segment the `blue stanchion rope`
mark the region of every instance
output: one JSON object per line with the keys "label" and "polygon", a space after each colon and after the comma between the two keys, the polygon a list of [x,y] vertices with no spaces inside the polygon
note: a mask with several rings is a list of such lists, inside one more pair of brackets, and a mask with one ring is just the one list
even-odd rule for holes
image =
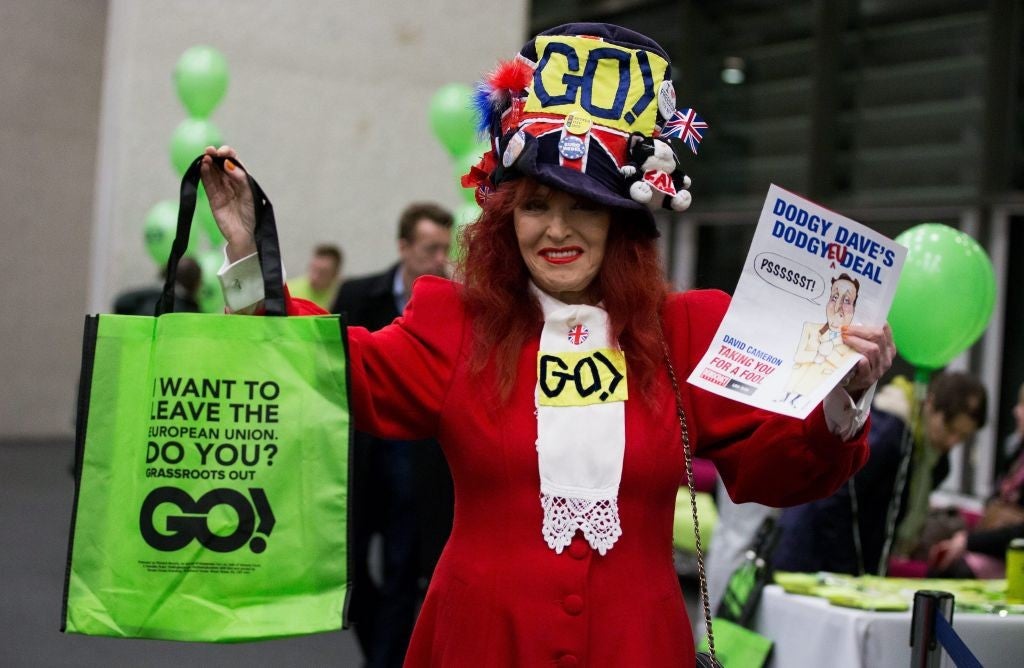
{"label": "blue stanchion rope", "polygon": [[984,668],[942,614],[936,611],[935,618],[935,632],[938,640],[958,668]]}

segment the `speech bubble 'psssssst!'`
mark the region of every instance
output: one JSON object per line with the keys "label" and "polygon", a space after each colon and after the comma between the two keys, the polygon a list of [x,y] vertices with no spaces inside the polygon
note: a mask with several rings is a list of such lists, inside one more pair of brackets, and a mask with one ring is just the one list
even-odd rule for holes
{"label": "speech bubble 'psssssst!'", "polygon": [[757,255],[754,260],[754,269],[757,275],[773,286],[814,303],[824,293],[825,281],[817,272],[784,256],[769,252],[765,252]]}

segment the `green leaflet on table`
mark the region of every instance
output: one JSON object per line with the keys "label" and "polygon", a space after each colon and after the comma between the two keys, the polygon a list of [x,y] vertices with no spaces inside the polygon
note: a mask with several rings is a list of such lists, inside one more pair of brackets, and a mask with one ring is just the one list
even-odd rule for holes
{"label": "green leaflet on table", "polygon": [[905,611],[910,609],[915,591],[926,590],[937,590],[950,592],[955,597],[956,611],[963,612],[997,614],[1004,616],[1010,614],[1024,614],[1024,605],[1007,603],[1005,599],[1006,584],[1004,580],[916,579],[912,578],[886,578],[868,575],[859,577],[824,572],[808,573],[776,572],[773,580],[788,593],[821,597],[838,606],[879,611]]}

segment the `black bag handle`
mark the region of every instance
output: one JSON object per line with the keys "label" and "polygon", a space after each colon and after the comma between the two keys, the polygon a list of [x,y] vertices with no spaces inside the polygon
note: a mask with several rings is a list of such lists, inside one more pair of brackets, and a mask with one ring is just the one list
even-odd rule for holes
{"label": "black bag handle", "polygon": [[[264,303],[266,316],[286,316],[280,249],[272,205],[259,185],[237,160],[233,159],[234,163],[245,171],[254,202],[255,224],[254,234],[264,285]],[[176,234],[167,264],[164,288],[155,310],[155,316],[173,312],[176,277],[178,265],[187,248],[197,199],[202,155],[193,161],[182,177]],[[213,157],[215,164],[223,170],[224,157]]]}

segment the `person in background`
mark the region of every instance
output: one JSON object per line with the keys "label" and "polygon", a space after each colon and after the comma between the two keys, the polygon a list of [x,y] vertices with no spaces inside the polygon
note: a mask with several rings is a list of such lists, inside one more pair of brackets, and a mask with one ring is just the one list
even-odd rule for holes
{"label": "person in background", "polygon": [[[866,461],[867,398],[896,355],[890,327],[849,326],[842,340],[862,355],[845,385],[838,386],[803,420],[763,411],[680,382],[696,367],[728,310],[729,296],[713,289],[670,294],[659,255],[655,220],[649,191],[633,194],[622,167],[645,168],[627,149],[640,141],[662,153],[675,151],[660,130],[678,116],[668,54],[654,40],[626,28],[603,23],[574,23],[544,31],[489,75],[479,111],[492,147],[462,182],[474,187],[483,213],[463,230],[458,282],[432,276],[420,277],[401,317],[377,332],[354,326],[347,329],[352,414],[357,427],[384,439],[438,438],[452,471],[456,493],[454,526],[430,583],[405,659],[406,666],[695,666],[695,645],[673,561],[672,532],[677,491],[684,476],[683,431],[696,456],[712,459],[733,498],[786,506],[830,494]],[[231,312],[253,313],[260,307],[262,279],[255,249],[253,200],[234,149],[209,147],[202,163],[203,179],[218,226],[228,243],[221,282]],[[290,315],[322,313],[312,303],[288,299]],[[689,186],[680,168],[674,167],[672,182]]]}
{"label": "person in background", "polygon": [[[706,558],[706,575],[709,593],[709,600],[711,612],[717,612],[733,575],[743,564],[759,530],[767,520],[776,521],[780,513],[780,509],[756,503],[746,503],[738,504],[733,502],[724,486],[717,483],[715,497],[718,520],[713,531]],[[770,558],[771,554],[761,556]]]}
{"label": "person in background", "polygon": [[[903,444],[910,421],[914,400],[913,383],[902,377],[898,377],[878,392],[872,407],[872,418],[869,436],[870,458],[849,483],[827,498],[783,510],[779,522],[782,534],[772,562],[777,570],[808,572],[824,571],[853,574],[879,574],[884,568],[880,563],[888,532],[887,520],[903,452]],[[913,449],[896,519],[893,554],[923,559],[918,544],[929,510],[929,495],[949,473],[948,453],[953,447],[970,439],[985,424],[987,400],[985,388],[975,377],[963,372],[943,372],[932,377],[921,409],[920,426],[913,438]]]}
{"label": "person in background", "polygon": [[[174,312],[199,312],[198,294],[202,278],[200,265],[192,258],[184,255],[179,262],[176,275]],[[158,302],[163,292],[163,284],[130,290],[119,294],[114,300],[113,313],[123,315],[136,315],[153,316]],[[162,279],[166,270],[162,268],[161,273]]]}
{"label": "person in background", "polygon": [[[415,613],[451,528],[454,501],[451,476],[437,441],[431,440],[416,442],[380,439],[358,430],[354,436],[353,544],[354,584],[350,614],[368,668],[401,665],[412,631]],[[435,203],[419,202],[408,205],[399,216],[397,235],[398,262],[379,273],[347,280],[342,286],[331,310],[344,315],[345,324],[361,326],[374,332],[388,325],[404,310],[414,282],[422,276],[445,276],[454,217],[448,210]],[[381,568],[379,580],[371,576],[371,547],[374,537],[380,540]]]}
{"label": "person in background", "polygon": [[287,284],[292,297],[308,300],[325,309],[329,308],[335,297],[343,266],[343,254],[340,248],[333,244],[320,244],[315,247],[309,262],[306,274],[295,279],[289,280]]}
{"label": "person in background", "polygon": [[1005,451],[1008,455],[1005,473],[997,480],[995,493],[987,500],[982,518],[972,530],[960,530],[950,538],[934,545],[929,552],[930,574],[939,577],[966,577],[999,578],[1005,575],[1005,554],[1010,541],[1024,536],[1024,384],[1020,385],[1017,402],[1012,409],[1016,429],[1006,438]]}
{"label": "person in background", "polygon": [[445,208],[432,202],[417,202],[409,205],[400,214],[397,232],[397,246],[399,261],[381,272],[348,280],[339,291],[330,311],[334,313],[347,312],[352,324],[362,324],[372,329],[378,329],[388,324],[403,311],[409,298],[413,282],[421,276],[446,276],[454,216]]}

